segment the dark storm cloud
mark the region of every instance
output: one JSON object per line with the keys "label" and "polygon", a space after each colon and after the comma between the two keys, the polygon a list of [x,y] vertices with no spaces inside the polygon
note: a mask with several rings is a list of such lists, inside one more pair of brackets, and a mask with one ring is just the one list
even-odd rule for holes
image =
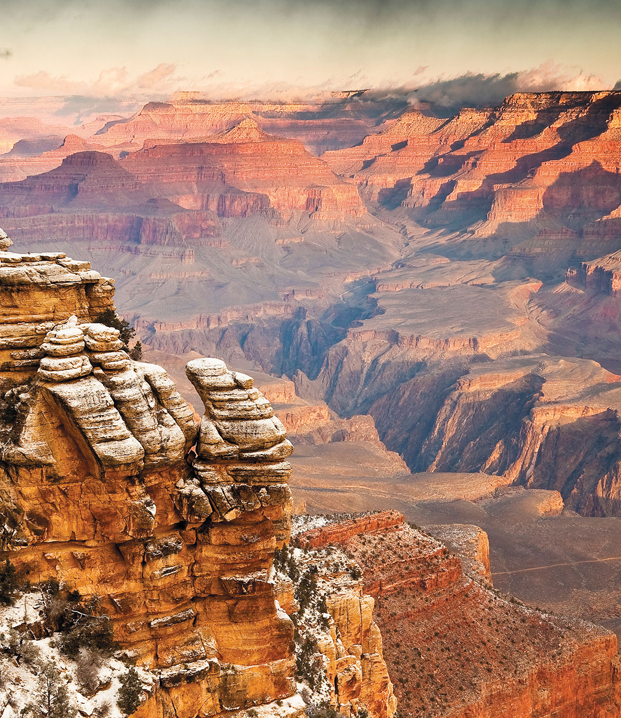
{"label": "dark storm cloud", "polygon": [[[480,107],[497,105],[507,96],[522,89],[521,78],[523,74],[516,72],[503,75],[499,74],[491,75],[468,73],[455,78],[437,80],[418,86],[407,86],[388,89],[377,88],[367,92],[364,97],[370,100],[377,100],[402,97],[412,104],[428,102],[438,107],[453,110],[465,107]],[[540,83],[534,90],[542,91],[554,88],[554,81]]]}
{"label": "dark storm cloud", "polygon": [[[464,107],[478,107],[493,106],[502,102],[507,96],[524,89],[521,80],[523,73],[516,72],[503,75],[497,74],[493,75],[473,74],[469,73],[457,78],[434,82],[420,88],[412,93],[411,100],[429,102],[435,105],[449,109],[456,109]],[[534,91],[543,91],[557,89],[558,85],[553,78],[540,82],[537,86],[528,88]]]}
{"label": "dark storm cloud", "polygon": [[[449,10],[463,15],[478,11],[482,21],[488,18],[516,15],[533,19],[543,14],[554,14],[558,20],[575,13],[587,15],[603,13],[610,17],[621,17],[621,4],[616,0],[534,0],[110,0],[105,4],[128,13],[141,13],[150,12],[162,7],[192,7],[196,10],[213,8],[219,6],[230,6],[247,9],[277,10],[283,12],[311,12],[321,10],[333,13],[347,13],[352,20],[366,18],[373,21],[396,18],[417,13],[447,18],[445,13]],[[0,11],[9,18],[23,17],[33,12],[40,23],[68,10],[77,10],[86,14],[101,4],[95,0],[0,0]]]}
{"label": "dark storm cloud", "polygon": [[[540,92],[564,90],[601,90],[600,78],[594,75],[574,74],[563,66],[548,62],[536,68],[525,71],[500,74],[466,73],[458,77],[428,81],[418,85],[403,86],[386,89],[376,88],[365,92],[363,98],[372,101],[392,99],[405,101],[411,105],[430,103],[435,110],[449,115],[463,108],[469,107],[476,108],[497,106],[508,96],[517,92]],[[621,79],[615,88],[621,89]]]}

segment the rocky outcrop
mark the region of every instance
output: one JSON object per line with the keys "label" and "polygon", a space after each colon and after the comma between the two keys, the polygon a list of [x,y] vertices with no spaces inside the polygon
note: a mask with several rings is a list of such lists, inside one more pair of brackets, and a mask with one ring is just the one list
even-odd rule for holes
{"label": "rocky outcrop", "polygon": [[307,530],[297,536],[297,543],[304,548],[315,548],[327,546],[331,544],[343,544],[353,537],[368,533],[401,526],[405,523],[403,515],[395,511],[377,513],[371,513],[349,519],[342,519],[332,522],[328,521],[317,528]]}
{"label": "rocky outcrop", "polygon": [[[129,360],[116,330],[93,322],[93,315],[112,306],[112,285],[84,264],[59,256],[16,255],[6,251],[0,258],[0,295],[5,312],[2,378],[2,504],[4,547],[17,567],[26,571],[34,584],[52,577],[87,599],[97,593],[123,650],[152,671],[159,686],[136,715],[216,716],[287,699],[281,715],[297,716],[304,704],[295,696],[291,622],[276,606],[270,572],[274,549],[288,539],[290,504],[287,455],[292,451],[282,426],[249,377],[229,372],[221,361],[204,359],[191,362],[187,372],[206,402],[206,413],[198,427],[189,408],[162,367]],[[193,445],[197,445],[191,468],[184,458]]]}
{"label": "rocky outcrop", "polygon": [[621,250],[595,260],[581,263],[577,269],[568,269],[567,276],[568,281],[603,294],[615,297],[621,297]]}
{"label": "rocky outcrop", "polygon": [[[395,685],[400,711],[409,716],[476,718],[495,715],[529,718],[573,717],[579,715],[616,716],[620,698],[615,636],[606,630],[582,621],[559,618],[521,605],[518,601],[491,591],[475,572],[465,576],[458,558],[432,537],[388,516],[378,514],[375,527],[367,519],[345,521],[350,529],[339,534],[331,522],[324,528],[331,542],[337,543],[363,567],[365,589],[375,597],[376,620],[382,631],[384,656]],[[443,527],[455,544],[481,543],[464,527]],[[322,527],[309,534],[317,541]],[[477,551],[484,560],[485,551]]]}
{"label": "rocky outcrop", "polygon": [[[394,475],[408,472],[407,465],[396,452],[388,451],[380,439],[373,418],[369,415],[355,415],[347,419],[336,418],[324,402],[314,402],[302,399],[296,395],[294,381],[269,377],[262,377],[257,381],[261,390],[272,401],[276,415],[283,423],[294,446],[316,447],[320,454],[325,446],[338,450],[337,444],[348,443],[359,450],[361,462],[363,452],[368,452],[380,461],[382,474]],[[338,473],[337,463],[332,455],[331,468]],[[297,464],[297,472],[302,475],[305,473],[303,465]]]}
{"label": "rocky outcrop", "polygon": [[45,146],[45,151],[37,152],[35,147],[30,151],[26,148],[21,149],[22,142],[18,143],[7,156],[0,156],[0,182],[14,182],[24,180],[29,176],[48,172],[58,167],[66,157],[76,153],[87,151],[100,151],[106,148],[96,143],[91,143],[77,135],[69,134],[61,141],[50,142],[51,147]]}
{"label": "rocky outcrop", "polygon": [[425,526],[425,531],[439,540],[460,557],[463,569],[466,574],[482,582],[487,582],[491,587],[492,581],[489,553],[490,546],[488,536],[480,527],[474,525],[450,524],[448,525],[439,525]]}
{"label": "rocky outcrop", "polygon": [[[294,602],[283,600],[301,638],[295,651],[302,695],[307,694],[310,703],[329,705],[348,718],[352,718],[367,713],[375,718],[391,718],[395,713],[397,703],[383,654],[381,633],[373,619],[374,598],[365,592],[359,566],[338,547],[324,543],[320,549],[305,539],[304,525],[310,517],[297,517],[293,534],[302,536],[301,542],[293,541],[298,546],[285,557],[281,570],[285,572],[285,580],[293,584],[294,594],[299,600]],[[292,572],[293,582],[287,575],[287,567],[296,566]]]}
{"label": "rocky outcrop", "polygon": [[[405,113],[384,133],[367,137],[360,146],[328,153],[324,156],[334,170],[355,181],[364,197],[389,210],[402,206],[414,220],[432,228],[448,226],[460,232],[453,240],[464,243],[461,252],[481,251],[485,256],[514,247],[512,257],[537,263],[545,256],[548,272],[551,263],[560,270],[573,252],[585,260],[618,249],[620,192],[618,172],[621,159],[619,125],[621,93],[617,92],[583,92],[515,93],[493,110],[465,110],[443,122],[420,112]],[[492,236],[497,242],[483,241]]]}

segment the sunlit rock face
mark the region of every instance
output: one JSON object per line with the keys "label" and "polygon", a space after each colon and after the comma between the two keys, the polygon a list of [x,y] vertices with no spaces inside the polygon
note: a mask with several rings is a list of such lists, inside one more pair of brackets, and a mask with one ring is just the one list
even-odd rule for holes
{"label": "sunlit rock face", "polygon": [[295,695],[291,621],[278,607],[270,574],[275,547],[288,541],[290,504],[288,456],[292,450],[281,424],[249,377],[229,372],[222,361],[206,359],[191,362],[187,371],[207,405],[200,426],[163,368],[129,359],[117,330],[93,321],[105,309],[113,308],[113,284],[83,264],[62,255],[21,255],[9,252],[9,239],[0,235],[0,299],[3,309],[0,345],[2,549],[36,583],[53,577],[86,597],[99,595],[121,647],[156,674],[159,685],[136,715],[149,716],[214,716],[281,701],[280,715],[298,715],[303,704]]}
{"label": "sunlit rock face", "polygon": [[[361,567],[366,601],[375,599],[375,619],[383,637],[383,658],[393,679],[401,714],[422,718],[488,718],[495,715],[516,718],[539,718],[618,715],[620,688],[616,638],[610,631],[586,622],[547,614],[491,589],[486,536],[478,527],[465,525],[431,526],[423,532],[404,522],[403,514],[387,512],[328,517],[326,524],[299,534],[297,539],[302,546],[338,546]],[[347,615],[349,603],[344,595],[331,603]],[[351,617],[349,626],[354,634],[359,622]],[[450,544],[453,554],[437,538]],[[378,682],[375,695],[381,695],[381,686]],[[348,644],[349,635],[345,632],[343,643]],[[364,625],[364,609],[359,614]]]}

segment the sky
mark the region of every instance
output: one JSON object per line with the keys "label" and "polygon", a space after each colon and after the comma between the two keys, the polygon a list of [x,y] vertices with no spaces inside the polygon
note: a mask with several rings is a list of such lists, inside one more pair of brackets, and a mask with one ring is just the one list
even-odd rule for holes
{"label": "sky", "polygon": [[621,77],[621,0],[225,0],[0,0],[0,96],[18,97],[55,95],[106,98],[148,97],[163,98],[176,90],[200,90],[213,99],[256,96],[265,99],[284,99],[341,89],[434,87],[463,78],[479,77],[487,83],[511,77],[515,86],[526,89],[611,89]]}

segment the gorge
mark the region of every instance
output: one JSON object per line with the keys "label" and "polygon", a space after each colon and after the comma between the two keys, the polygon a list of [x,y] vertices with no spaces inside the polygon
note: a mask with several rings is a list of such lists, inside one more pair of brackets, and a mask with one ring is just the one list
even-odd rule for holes
{"label": "gorge", "polygon": [[[0,158],[0,220],[19,252],[2,239],[0,370],[3,409],[12,420],[2,429],[3,511],[19,517],[20,534],[5,524],[3,550],[35,586],[55,577],[87,600],[103,586],[102,605],[122,649],[144,670],[145,700],[137,715],[183,718],[212,715],[299,716],[317,695],[352,718],[363,708],[374,718],[406,716],[616,716],[619,706],[615,631],[621,633],[617,575],[621,480],[618,254],[621,249],[621,92],[514,93],[498,106],[448,112],[439,106],[346,98],[320,108],[294,103],[214,103],[180,95],[56,140],[13,150]],[[116,295],[117,311],[135,327],[145,361],[132,361],[115,331],[98,321]],[[311,541],[307,523],[293,521],[299,577],[284,558],[293,513],[363,513],[324,521]],[[300,579],[314,580],[326,607],[312,601],[299,613]],[[299,667],[322,664],[328,679],[313,686],[300,680]],[[300,635],[312,642],[302,661]],[[396,509],[402,517],[371,514]],[[472,625],[482,636],[470,643]]]}

